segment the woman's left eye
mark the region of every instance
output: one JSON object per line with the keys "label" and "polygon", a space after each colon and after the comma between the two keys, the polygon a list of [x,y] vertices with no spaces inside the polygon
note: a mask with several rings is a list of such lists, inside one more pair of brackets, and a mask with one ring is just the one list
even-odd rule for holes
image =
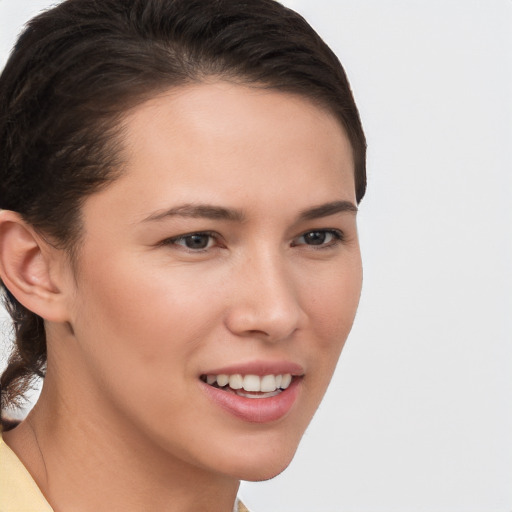
{"label": "woman's left eye", "polygon": [[294,239],[291,246],[306,245],[322,248],[336,245],[343,240],[343,233],[338,230],[331,229],[329,230],[317,230],[309,231]]}
{"label": "woman's left eye", "polygon": [[184,235],[171,239],[166,242],[174,245],[178,245],[183,247],[192,251],[196,251],[207,250],[215,245],[216,241],[213,235],[209,233],[191,233],[193,234]]}

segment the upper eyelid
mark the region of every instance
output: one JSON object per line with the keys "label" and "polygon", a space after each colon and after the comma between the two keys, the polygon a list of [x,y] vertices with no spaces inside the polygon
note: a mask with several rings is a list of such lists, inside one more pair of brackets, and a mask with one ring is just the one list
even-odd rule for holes
{"label": "upper eyelid", "polygon": [[208,231],[196,231],[188,233],[187,233],[175,236],[176,237],[170,237],[169,240],[177,240],[193,236],[211,236],[212,238],[216,238],[220,237],[216,233]]}
{"label": "upper eyelid", "polygon": [[181,234],[174,236],[168,237],[163,241],[166,242],[173,241],[175,240],[179,240],[188,237],[198,235],[210,236],[217,239],[222,237],[217,233],[212,231],[204,231],[198,230],[200,231],[193,231],[186,233]]}
{"label": "upper eyelid", "polygon": [[305,235],[309,233],[320,232],[329,233],[333,233],[338,235],[342,237],[344,236],[344,231],[338,228],[319,228],[315,229],[309,229],[303,232],[296,237],[294,238],[297,238]]}

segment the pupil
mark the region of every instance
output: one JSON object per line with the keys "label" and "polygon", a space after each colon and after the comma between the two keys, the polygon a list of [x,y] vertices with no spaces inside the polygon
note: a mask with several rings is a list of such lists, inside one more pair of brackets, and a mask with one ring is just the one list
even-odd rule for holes
{"label": "pupil", "polygon": [[209,235],[191,235],[187,237],[186,238],[186,245],[188,248],[195,249],[202,249],[207,247],[209,238]]}
{"label": "pupil", "polygon": [[311,245],[320,245],[324,243],[326,238],[326,233],[324,232],[318,231],[320,232],[310,232],[305,235],[305,242]]}

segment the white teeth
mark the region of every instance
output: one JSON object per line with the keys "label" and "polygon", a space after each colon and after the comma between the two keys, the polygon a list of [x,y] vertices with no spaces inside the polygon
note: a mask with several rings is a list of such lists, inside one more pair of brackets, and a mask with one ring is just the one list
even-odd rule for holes
{"label": "white teeth", "polygon": [[238,374],[234,374],[236,375],[231,375],[229,378],[229,387],[235,390],[240,389],[243,387],[243,379],[242,375]]}
{"label": "white teeth", "polygon": [[207,384],[212,385],[217,383],[218,387],[224,387],[227,385],[234,390],[243,390],[247,392],[254,393],[258,392],[265,393],[273,393],[276,391],[287,389],[291,383],[292,379],[292,374],[273,375],[271,374],[260,377],[256,375],[246,375],[236,374],[232,375],[222,374],[216,375],[210,374],[206,376]]}
{"label": "white teeth", "polygon": [[276,390],[277,389],[276,382],[276,377],[273,375],[266,375],[259,380],[261,380],[260,385],[260,391],[263,392],[272,392]]}
{"label": "white teeth", "polygon": [[229,382],[229,376],[225,374],[221,374],[217,376],[216,380],[219,387],[223,387],[227,385]]}
{"label": "white teeth", "polygon": [[[243,389],[246,391],[255,392],[259,392],[261,389],[261,380],[258,376],[254,375],[246,375],[243,379]],[[269,391],[274,391],[275,389],[275,388],[271,390]]]}
{"label": "white teeth", "polygon": [[292,376],[289,374],[284,374],[282,377],[281,386],[279,386],[283,389],[284,389],[288,388],[292,380]]}
{"label": "white teeth", "polygon": [[281,393],[281,390],[276,390],[272,392],[256,394],[248,392],[244,392],[241,390],[237,390],[236,393],[238,396],[242,396],[242,397],[254,399],[263,398],[269,398],[273,396],[276,396]]}

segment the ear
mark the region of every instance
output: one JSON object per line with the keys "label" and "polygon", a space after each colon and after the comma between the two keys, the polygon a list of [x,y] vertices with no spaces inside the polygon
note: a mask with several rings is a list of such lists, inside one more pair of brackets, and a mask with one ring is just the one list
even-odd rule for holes
{"label": "ear", "polygon": [[62,275],[63,270],[62,263],[64,256],[63,252],[50,246],[32,227],[23,220],[19,214],[6,210],[0,210],[0,277],[5,285],[16,299],[29,310],[47,320],[57,322],[64,322],[68,320],[65,297],[61,286],[65,281]]}

